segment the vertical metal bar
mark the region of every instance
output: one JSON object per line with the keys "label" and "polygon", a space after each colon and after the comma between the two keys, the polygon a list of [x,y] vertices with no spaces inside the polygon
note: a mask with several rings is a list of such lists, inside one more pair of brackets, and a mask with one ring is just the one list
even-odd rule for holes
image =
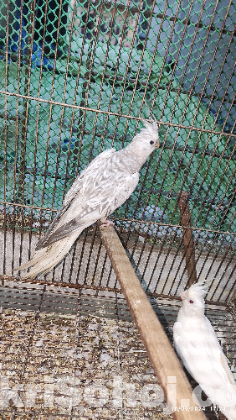
{"label": "vertical metal bar", "polygon": [[[38,133],[40,117],[40,102],[38,102],[37,107],[36,131],[35,133],[34,154],[33,173],[32,175],[33,177],[32,194],[31,204],[33,207],[34,203],[35,181],[36,173],[37,150],[38,148],[38,137],[39,133]],[[42,80],[43,67],[44,51],[45,42],[46,26],[47,18],[48,4],[48,0],[45,1],[44,20],[43,30],[42,45],[42,51],[40,65],[39,79],[38,92],[38,99],[40,96]],[[32,207],[31,213],[31,217],[29,235],[29,243],[28,256],[30,260],[31,255],[31,251],[32,229],[32,224],[34,212],[33,208]]]}
{"label": "vertical metal bar", "polygon": [[[4,145],[4,152],[5,156],[4,161],[4,200],[6,203],[6,195],[7,173],[7,95],[5,95],[5,111],[4,132],[5,136]],[[8,76],[8,52],[9,30],[9,0],[7,0],[7,19],[6,40],[6,51],[5,72],[5,92],[7,92]],[[4,220],[3,227],[4,231],[3,236],[3,244],[4,248],[3,253],[3,274],[5,274],[6,262],[6,219],[7,217],[6,204],[4,204]]]}
{"label": "vertical metal bar", "polygon": [[190,287],[192,284],[197,282],[197,277],[195,260],[194,245],[191,223],[189,204],[188,200],[190,195],[184,191],[180,192],[178,197],[178,201],[180,212],[180,217],[183,233],[183,239],[185,251],[186,264],[188,275],[188,280],[187,287]]}
{"label": "vertical metal bar", "polygon": [[[18,200],[22,204],[24,204],[25,173],[26,163],[26,153],[27,135],[29,107],[30,106],[29,99],[26,99],[23,106],[24,110],[23,114],[22,133],[22,140],[20,157],[19,172]],[[34,26],[34,21],[35,15],[34,13],[36,0],[34,0],[29,2],[29,24],[27,28],[28,29],[27,46],[27,51],[25,61],[25,95],[29,95],[30,91],[31,75],[31,66],[33,50]],[[20,245],[19,266],[21,263],[22,252],[23,246],[24,219],[24,209],[20,207],[21,219],[21,236]],[[23,6],[21,12],[23,15]],[[22,31],[22,26],[19,30]],[[21,24],[23,23],[21,19]]]}
{"label": "vertical metal bar", "polygon": [[[48,120],[48,126],[47,139],[46,152],[44,170],[43,176],[44,178],[44,182],[42,192],[42,196],[41,207],[43,207],[46,182],[47,173],[48,155],[49,142],[50,134],[50,126],[51,122],[52,110],[53,105],[50,103],[49,113]],[[61,16],[62,4],[62,0],[59,3],[58,22],[56,39],[55,48],[54,58],[53,73],[50,97],[51,102],[53,98],[55,79],[56,65],[56,61],[58,46],[59,33],[60,29]],[[42,211],[41,209],[40,218],[40,229],[39,233],[41,234],[42,220]]]}
{"label": "vertical metal bar", "polygon": [[[235,291],[236,294],[236,291],[235,286],[236,280],[231,287],[230,291],[229,289],[228,297],[226,298],[226,302],[228,303],[231,297],[233,292]],[[234,274],[235,274],[236,267],[236,263],[235,262],[233,269],[228,277],[228,281],[230,280],[233,275]],[[223,292],[223,290],[218,299],[218,303],[220,300],[221,296]],[[230,260],[229,265],[231,262]]]}
{"label": "vertical metal bar", "polygon": [[[20,118],[19,111],[19,107],[20,99],[16,97],[16,126],[15,147],[15,152],[14,173],[13,194],[13,201],[14,203],[16,199],[17,183],[17,164],[18,144],[19,122]],[[21,73],[21,44],[22,32],[20,29],[19,34],[18,54],[18,58],[17,83],[17,93],[21,92],[20,91]],[[12,220],[13,224],[12,235],[12,260],[11,265],[13,271],[14,266],[15,252],[15,218],[16,208],[17,207],[13,206],[13,213]],[[20,28],[22,28],[22,21],[23,17],[21,12],[20,17]],[[8,51],[8,47],[7,46],[6,51]]]}
{"label": "vertical metal bar", "polygon": [[[29,13],[28,18],[28,24],[27,29],[28,33],[27,42],[27,48],[26,57],[24,57],[25,65],[25,96],[29,95],[30,89],[31,64],[31,60],[33,51],[34,22],[34,18],[35,4],[36,0],[31,0],[28,6]],[[26,161],[25,157],[26,153],[27,131],[28,120],[29,106],[29,101],[30,100],[26,99],[23,106],[24,108],[22,124],[22,141],[20,159],[19,172],[20,170],[19,179],[18,200],[24,205],[24,195],[25,173],[25,165]],[[23,14],[23,7],[20,12]],[[20,31],[24,28],[21,26]],[[22,25],[22,18],[21,23]],[[22,218],[23,214],[22,212]],[[23,217],[22,221],[23,222]]]}
{"label": "vertical metal bar", "polygon": [[[16,104],[17,102],[16,111],[16,124],[15,147],[15,152],[14,173],[13,196],[13,201],[14,203],[16,199],[17,187],[17,163],[18,147],[19,125],[20,116],[19,113],[19,107],[20,99],[16,97]],[[20,22],[19,40],[18,47],[18,59],[17,82],[17,93],[19,94],[20,90],[21,80],[21,48],[22,32],[21,27],[22,29],[23,9],[23,1],[21,5]],[[15,252],[15,218],[16,208],[17,207],[13,206],[13,218],[12,241],[12,261],[11,265],[13,270],[14,266]],[[7,46],[6,51],[8,51],[8,47]]]}
{"label": "vertical metal bar", "polygon": [[[80,258],[78,266],[78,269],[75,283],[77,284],[79,283],[79,279],[80,271],[82,263],[84,252],[85,247],[86,243],[87,233],[88,233],[88,229],[87,227],[83,233],[84,233],[84,238],[81,251]],[[85,281],[86,283],[86,280]]]}
{"label": "vertical metal bar", "polygon": [[236,316],[236,290],[235,290],[231,298],[229,304],[228,302],[228,307],[230,306],[234,307],[233,308]]}
{"label": "vertical metal bar", "polygon": [[93,230],[93,234],[91,240],[89,254],[87,263],[85,273],[85,283],[87,283],[88,274],[89,270],[89,262],[91,261],[91,257],[92,255],[94,242],[98,228],[97,225],[95,225]]}

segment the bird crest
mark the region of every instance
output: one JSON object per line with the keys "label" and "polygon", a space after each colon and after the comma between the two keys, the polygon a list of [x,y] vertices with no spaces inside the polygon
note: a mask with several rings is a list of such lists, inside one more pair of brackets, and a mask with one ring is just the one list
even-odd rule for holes
{"label": "bird crest", "polygon": [[142,121],[145,126],[145,128],[142,128],[140,132],[135,138],[143,138],[143,136],[152,138],[155,140],[159,140],[158,131],[159,125],[157,121],[152,120],[152,123],[151,123],[146,120],[142,120]]}
{"label": "bird crest", "polygon": [[180,293],[180,296],[183,298],[191,298],[189,297],[195,298],[199,298],[203,299],[204,297],[207,293],[206,286],[203,281],[190,286],[190,288]]}
{"label": "bird crest", "polygon": [[145,126],[145,129],[142,130],[147,130],[151,137],[152,136],[158,135],[159,124],[158,123],[156,120],[153,120],[152,123],[147,122],[149,121],[144,120],[143,122]]}

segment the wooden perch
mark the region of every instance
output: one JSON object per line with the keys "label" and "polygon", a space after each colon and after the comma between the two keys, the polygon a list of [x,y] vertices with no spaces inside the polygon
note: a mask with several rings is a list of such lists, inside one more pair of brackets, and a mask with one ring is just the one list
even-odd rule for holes
{"label": "wooden perch", "polygon": [[180,212],[180,219],[182,227],[183,233],[183,238],[185,254],[187,271],[188,275],[188,279],[187,288],[191,286],[192,284],[197,282],[196,264],[195,261],[194,244],[191,223],[189,204],[188,200],[189,196],[188,192],[181,191],[178,196],[178,200]]}
{"label": "wooden perch", "polygon": [[[102,239],[108,253],[114,270],[119,281],[122,291],[125,297],[143,342],[157,377],[164,392],[169,407],[179,407],[179,411],[173,412],[173,418],[177,420],[190,419],[196,420],[206,419],[202,411],[195,411],[199,409],[192,399],[192,389],[177,357],[143,289],[137,277],[118,236],[113,227],[100,227]],[[180,407],[190,407],[182,411]],[[194,411],[191,411],[192,406]]]}

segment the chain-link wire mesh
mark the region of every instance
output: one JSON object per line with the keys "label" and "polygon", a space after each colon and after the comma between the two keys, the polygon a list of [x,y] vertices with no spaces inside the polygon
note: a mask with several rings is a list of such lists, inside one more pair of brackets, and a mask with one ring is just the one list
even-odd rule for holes
{"label": "chain-link wire mesh", "polygon": [[[160,123],[159,131],[161,146],[149,159],[142,169],[139,184],[129,200],[112,215],[126,245],[132,241],[131,257],[135,258],[140,275],[152,294],[176,294],[185,277],[183,242],[177,196],[182,191],[188,191],[195,246],[199,264],[198,275],[211,279],[209,299],[226,301],[231,298],[234,287],[236,237],[235,198],[236,143],[235,114],[236,61],[235,36],[236,6],[232,1],[172,1],[160,2],[127,0],[123,1],[88,0],[83,2],[42,0],[22,1],[0,0],[0,188],[1,224],[3,228],[3,258],[2,273],[31,255],[36,233],[42,234],[62,204],[63,198],[77,175],[100,152],[113,146],[118,150],[127,145],[142,126],[142,119],[154,116]],[[119,289],[100,242],[94,252],[98,234],[95,226],[86,231],[72,251],[66,272],[63,261],[59,281],[77,283],[86,287]],[[95,252],[93,267],[83,262],[85,249],[89,260]],[[171,287],[161,277],[165,271],[165,278],[171,279]],[[172,268],[176,274],[171,277]]]}

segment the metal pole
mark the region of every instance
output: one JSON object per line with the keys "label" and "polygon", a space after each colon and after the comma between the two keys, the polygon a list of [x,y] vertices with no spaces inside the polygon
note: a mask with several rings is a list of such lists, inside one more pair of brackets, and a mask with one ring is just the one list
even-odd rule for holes
{"label": "metal pole", "polygon": [[177,407],[177,410],[173,412],[173,418],[177,420],[205,419],[204,415],[192,400],[192,390],[190,385],[178,359],[142,287],[134,271],[118,236],[113,227],[100,227],[102,240],[109,256],[114,270],[118,279],[123,293],[126,299],[142,340],[154,369],[156,375],[164,392],[169,407]]}

